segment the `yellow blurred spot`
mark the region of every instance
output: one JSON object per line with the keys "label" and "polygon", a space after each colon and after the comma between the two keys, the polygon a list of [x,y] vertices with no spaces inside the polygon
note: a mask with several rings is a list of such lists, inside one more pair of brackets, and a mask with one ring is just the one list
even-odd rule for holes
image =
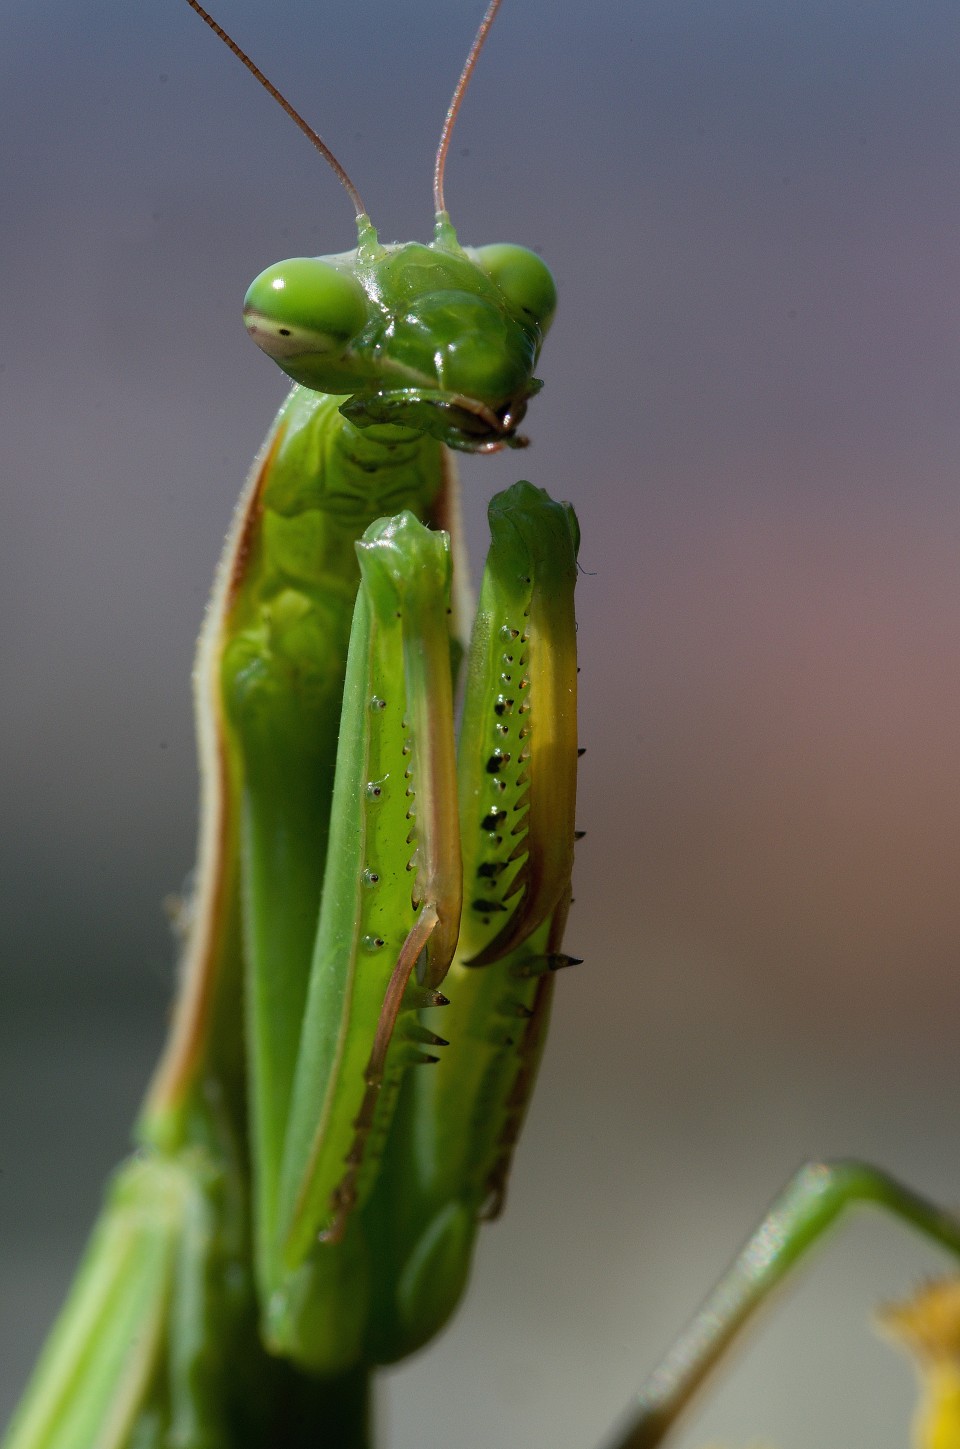
{"label": "yellow blurred spot", "polygon": [[926,1285],[909,1301],[882,1309],[878,1323],[883,1333],[910,1353],[919,1372],[921,1398],[913,1423],[913,1449],[960,1449],[960,1278],[950,1278]]}

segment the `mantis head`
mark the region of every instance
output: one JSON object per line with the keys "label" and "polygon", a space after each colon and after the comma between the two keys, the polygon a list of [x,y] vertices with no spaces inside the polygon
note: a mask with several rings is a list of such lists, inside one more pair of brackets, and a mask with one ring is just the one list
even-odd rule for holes
{"label": "mantis head", "polygon": [[331,166],[354,206],[359,242],[354,251],[317,258],[293,258],[270,267],[253,281],[245,298],[244,319],[252,338],[293,380],[309,389],[344,398],[339,411],[357,427],[385,426],[431,436],[463,452],[489,452],[527,444],[517,431],[529,398],[542,387],[532,373],[556,306],[556,287],[547,266],[528,249],[507,244],[463,249],[448,216],[444,195],[445,168],[454,123],[501,0],[490,0],[448,107],[435,159],[433,181],[435,236],[431,244],[381,245],[355,185],[331,149],[197,0],[187,2],[264,87]]}
{"label": "mantis head", "polygon": [[313,390],[346,396],[340,411],[358,427],[390,424],[426,433],[461,451],[484,452],[526,443],[516,432],[529,400],[542,386],[532,374],[556,306],[556,288],[550,271],[537,254],[510,243],[462,249],[445,213],[440,213],[433,243],[382,246],[366,216],[359,219],[359,245],[354,251],[320,258],[294,258],[271,266],[255,279],[245,299],[244,319],[252,339],[294,380]]}

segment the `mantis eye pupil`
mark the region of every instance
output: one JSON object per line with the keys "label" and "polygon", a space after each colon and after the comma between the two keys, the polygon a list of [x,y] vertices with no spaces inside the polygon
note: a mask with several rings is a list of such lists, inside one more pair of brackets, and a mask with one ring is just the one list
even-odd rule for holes
{"label": "mantis eye pupil", "polygon": [[[258,276],[248,289],[244,309],[248,322],[259,328],[266,323],[268,339],[271,329],[275,337],[303,336],[305,346],[341,347],[366,325],[368,311],[367,298],[362,286],[353,275],[318,258],[292,258],[272,266]],[[255,339],[263,345],[259,333],[254,331]]]}

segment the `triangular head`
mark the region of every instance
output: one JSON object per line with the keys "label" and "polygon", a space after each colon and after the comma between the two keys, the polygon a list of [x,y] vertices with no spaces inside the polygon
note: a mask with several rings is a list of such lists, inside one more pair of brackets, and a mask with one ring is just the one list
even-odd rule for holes
{"label": "triangular head", "polygon": [[255,279],[245,298],[244,319],[252,338],[292,379],[313,390],[345,396],[340,411],[358,427],[389,424],[428,434],[461,451],[487,452],[526,444],[516,431],[530,399],[542,386],[533,373],[556,306],[556,288],[548,267],[535,253],[516,245],[498,244],[475,248],[462,248],[446,213],[439,214],[433,242],[382,245],[367,216],[358,217],[358,246],[354,251],[318,258],[295,258],[270,266]]}

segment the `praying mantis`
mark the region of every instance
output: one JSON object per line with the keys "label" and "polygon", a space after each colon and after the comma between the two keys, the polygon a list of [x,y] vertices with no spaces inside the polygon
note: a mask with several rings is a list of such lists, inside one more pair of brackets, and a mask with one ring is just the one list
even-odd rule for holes
{"label": "praying mantis", "polygon": [[[465,251],[446,212],[443,180],[454,120],[500,0],[490,3],[447,112],[434,170],[435,239],[429,244],[383,245],[350,178],[327,147],[196,0],[189,4],[281,105],[335,171],[356,211],[357,248],[324,258],[294,258],[263,271],[248,289],[243,315],[249,333],[295,383],[251,471],[227,538],[198,648],[195,687],[202,788],[196,885],[186,911],[181,977],[169,1035],[136,1129],[137,1152],[117,1170],[73,1287],[6,1436],[7,1449],[296,1443],[322,1436],[346,1449],[369,1444],[369,1370],[405,1358],[439,1332],[463,1294],[478,1221],[498,1213],[542,1046],[571,893],[577,756],[574,589],[579,531],[571,508],[520,482],[490,503],[491,546],[469,644],[459,746],[454,747],[454,680],[464,647],[454,451],[487,453],[526,445],[518,426],[541,383],[533,373],[557,303],[553,278],[536,254],[508,243]],[[437,1054],[436,1011],[453,1006],[462,1059],[453,1079]],[[454,1002],[438,990],[453,969],[459,980]],[[413,1068],[436,1067],[429,1084]]]}
{"label": "praying mantis", "polygon": [[[782,1174],[783,1169],[778,1168],[774,1169],[767,1168],[765,1178],[762,1178],[766,1185],[760,1191],[760,1195],[763,1195],[769,1188],[770,1182],[772,1182]],[[808,1130],[807,1137],[807,1145],[810,1149],[813,1146],[820,1146],[824,1139],[820,1133],[816,1133],[811,1130]],[[738,1229],[739,1231],[745,1222],[746,1223],[750,1215],[746,1208],[740,1208],[740,1212],[737,1220],[738,1226],[736,1230],[734,1230],[734,1237]],[[660,1152],[657,1156],[657,1161],[664,1162],[667,1164],[665,1171],[669,1171],[669,1152]],[[534,429],[534,436],[536,436],[537,448],[542,447],[542,430],[538,424]],[[789,1149],[789,1156],[788,1160],[799,1155],[800,1148]],[[607,1397],[608,1408],[614,1402],[617,1395],[613,1395],[608,1392]],[[721,1255],[716,1252],[711,1260],[713,1262],[717,1262]],[[586,991],[586,987],[579,987],[579,985],[573,985],[572,990],[582,990]],[[639,1188],[637,1190],[640,1200],[644,1200],[641,1196],[643,1189],[639,1183]],[[882,1156],[886,1154],[879,1149],[875,1148],[876,1155]],[[544,396],[544,404],[546,404],[549,399],[549,388],[547,388],[547,396]],[[650,1005],[650,1010],[653,1010],[656,1005],[656,999]],[[653,1344],[650,1348],[649,1356],[653,1356]],[[699,1278],[698,1279],[702,1277],[702,1268],[698,1275],[695,1276]],[[696,1293],[696,1286],[690,1290],[695,1295]],[[595,559],[591,563],[591,567],[595,567]],[[631,1355],[631,1364],[633,1364],[633,1355]],[[653,1212],[653,1217],[657,1217],[657,1214]],[[637,1352],[637,1357],[638,1359],[641,1353]],[[660,1333],[664,1332],[663,1331],[662,1327],[660,1327]],[[626,1056],[626,1053],[621,1053],[621,1056]],[[620,1397],[623,1397],[623,1391],[621,1391]],[[946,1185],[944,1185],[944,1191],[946,1191]],[[654,1224],[654,1230],[656,1230],[656,1224]],[[592,743],[592,739],[587,741]],[[851,1136],[856,1141],[856,1137]],[[649,1171],[653,1171],[651,1167]],[[643,1181],[647,1181],[645,1177]],[[743,1191],[747,1191],[745,1187]],[[598,1211],[596,1207],[594,1211]],[[601,1217],[602,1215],[602,1207],[601,1209]],[[639,1016],[640,1012],[636,1014]]]}

